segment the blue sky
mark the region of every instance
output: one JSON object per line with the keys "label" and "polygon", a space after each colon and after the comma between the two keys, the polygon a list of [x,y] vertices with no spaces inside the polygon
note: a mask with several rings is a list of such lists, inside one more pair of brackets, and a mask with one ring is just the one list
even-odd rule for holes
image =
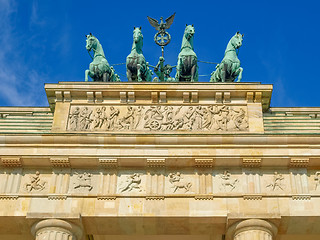
{"label": "blue sky", "polygon": [[[112,1],[22,0],[0,0],[0,106],[48,106],[43,83],[57,83],[61,81],[84,81],[84,72],[91,60],[85,48],[85,35],[91,32],[100,40],[110,64],[123,63],[130,52],[132,43],[132,31],[134,26],[141,26],[144,37],[144,55],[151,65],[155,65],[161,53],[160,49],[153,41],[155,31],[146,19],[148,15],[154,18],[167,17],[176,12],[175,20],[169,31],[172,37],[172,41],[165,50],[166,63],[176,65],[185,24],[195,24],[194,48],[199,60],[215,62],[221,61],[226,46],[230,38],[238,31],[244,34],[243,45],[240,50],[239,58],[244,69],[242,82],[260,82],[264,84],[274,84],[274,89],[271,106],[276,107],[320,106],[318,98],[319,87],[320,53],[319,41],[320,37],[320,1],[276,1],[272,0],[266,1],[157,1]],[[199,75],[208,75],[215,69],[214,65],[199,63]],[[121,78],[125,80],[125,65],[115,67]],[[204,82],[210,80],[208,76],[198,78]]]}

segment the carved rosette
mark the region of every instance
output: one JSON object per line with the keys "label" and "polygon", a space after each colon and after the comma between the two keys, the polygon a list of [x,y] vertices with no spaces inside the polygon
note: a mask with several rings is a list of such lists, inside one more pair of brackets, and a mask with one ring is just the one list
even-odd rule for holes
{"label": "carved rosette", "polygon": [[70,131],[136,131],[151,132],[158,131],[162,132],[171,131],[178,131],[223,132],[229,132],[248,131],[248,119],[246,107],[221,105],[175,106],[162,105],[152,106],[104,106],[72,106],[69,112],[67,130]]}

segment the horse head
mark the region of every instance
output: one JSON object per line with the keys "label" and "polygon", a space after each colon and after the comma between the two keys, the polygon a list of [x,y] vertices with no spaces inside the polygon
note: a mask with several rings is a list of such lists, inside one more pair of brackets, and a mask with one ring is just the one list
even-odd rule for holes
{"label": "horse head", "polygon": [[186,27],[184,33],[185,38],[189,41],[194,35],[195,31],[193,24],[191,25],[187,25],[186,23]]}
{"label": "horse head", "polygon": [[236,49],[238,49],[242,46],[242,42],[243,38],[244,35],[239,33],[238,31],[232,38],[231,41],[232,46]]}
{"label": "horse head", "polygon": [[90,33],[89,35],[86,35],[86,47],[87,51],[91,51],[92,49],[96,49],[97,47],[98,41],[99,40]]}
{"label": "horse head", "polygon": [[143,40],[143,36],[141,31],[141,27],[134,27],[133,34],[133,39],[136,44],[137,44],[141,41]]}

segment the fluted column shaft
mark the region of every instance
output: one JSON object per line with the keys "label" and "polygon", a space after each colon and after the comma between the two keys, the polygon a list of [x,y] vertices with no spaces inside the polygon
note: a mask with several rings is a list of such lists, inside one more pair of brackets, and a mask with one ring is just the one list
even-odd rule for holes
{"label": "fluted column shaft", "polygon": [[35,236],[35,240],[80,240],[82,235],[82,231],[81,228],[74,224],[63,220],[57,219],[48,219],[35,223],[32,227],[31,231],[34,236]]}
{"label": "fluted column shaft", "polygon": [[234,224],[228,229],[227,238],[229,240],[273,240],[277,232],[277,227],[273,224],[267,221],[259,219],[250,219],[242,221],[241,221]]}

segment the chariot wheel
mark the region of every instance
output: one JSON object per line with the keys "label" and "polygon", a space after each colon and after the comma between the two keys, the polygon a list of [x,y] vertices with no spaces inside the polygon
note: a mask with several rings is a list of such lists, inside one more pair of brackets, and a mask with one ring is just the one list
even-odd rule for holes
{"label": "chariot wheel", "polygon": [[149,125],[150,129],[153,130],[159,130],[161,126],[159,122],[154,120],[155,121],[151,121]]}
{"label": "chariot wheel", "polygon": [[168,45],[170,43],[171,39],[171,35],[167,32],[158,32],[154,37],[154,41],[155,41],[157,45],[162,46],[162,47]]}

